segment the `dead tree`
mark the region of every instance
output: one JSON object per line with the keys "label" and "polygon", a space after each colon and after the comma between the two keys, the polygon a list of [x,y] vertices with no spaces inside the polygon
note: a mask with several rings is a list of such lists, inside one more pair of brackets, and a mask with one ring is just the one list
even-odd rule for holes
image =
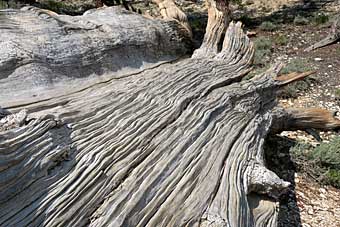
{"label": "dead tree", "polygon": [[268,134],[288,129],[303,129],[313,125],[335,129],[340,127],[340,122],[332,117],[328,118],[316,111],[287,110],[277,107],[276,92],[280,87],[304,77],[308,74],[292,74],[277,78],[280,66],[275,66],[266,72],[246,81],[241,80],[251,69],[254,50],[253,45],[243,31],[240,23],[231,22],[226,31],[227,8],[224,2],[210,0],[209,18],[206,36],[200,49],[196,50],[192,57],[178,60],[186,51],[187,30],[174,21],[161,21],[148,19],[138,15],[112,8],[93,10],[80,17],[57,16],[34,8],[18,11],[1,11],[1,20],[6,26],[1,26],[0,38],[1,105],[8,111],[1,110],[0,129],[0,226],[238,226],[276,226],[278,210],[275,199],[290,185],[265,167],[263,144]]}
{"label": "dead tree", "polygon": [[340,15],[338,15],[333,24],[331,28],[331,30],[327,37],[326,37],[320,41],[305,49],[305,51],[310,51],[323,47],[330,45],[337,42],[338,41],[340,41]]}

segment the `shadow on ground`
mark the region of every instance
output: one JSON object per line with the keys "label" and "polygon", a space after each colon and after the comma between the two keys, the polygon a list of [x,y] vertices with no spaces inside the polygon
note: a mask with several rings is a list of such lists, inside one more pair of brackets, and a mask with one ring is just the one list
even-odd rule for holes
{"label": "shadow on ground", "polygon": [[285,6],[280,9],[269,14],[261,15],[257,11],[251,10],[244,8],[238,12],[234,13],[234,19],[242,21],[247,27],[252,28],[259,26],[263,21],[269,21],[277,23],[292,23],[296,16],[311,17],[317,12],[323,12],[326,5],[331,4],[337,0],[305,0],[290,6]]}
{"label": "shadow on ground", "polygon": [[265,151],[265,157],[267,164],[268,168],[277,174],[282,179],[291,183],[290,190],[285,194],[281,196],[280,201],[279,222],[278,227],[297,227],[302,226],[301,224],[300,211],[298,207],[296,198],[295,189],[295,183],[294,178],[296,170],[296,167],[289,152],[290,148],[297,143],[293,140],[279,136],[271,136],[266,140]]}

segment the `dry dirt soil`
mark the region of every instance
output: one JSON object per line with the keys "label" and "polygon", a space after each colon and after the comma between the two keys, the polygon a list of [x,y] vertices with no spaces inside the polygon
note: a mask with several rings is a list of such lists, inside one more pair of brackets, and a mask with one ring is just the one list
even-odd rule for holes
{"label": "dry dirt soil", "polygon": [[[252,29],[259,36],[274,40],[278,36],[285,36],[289,42],[283,46],[274,43],[272,49],[273,53],[269,58],[269,62],[283,61],[289,64],[290,61],[302,61],[306,63],[308,67],[316,71],[315,78],[307,91],[299,92],[297,98],[280,99],[280,105],[288,107],[319,107],[334,111],[340,111],[340,100],[339,96],[340,86],[340,42],[311,52],[304,52],[305,48],[326,36],[330,29],[329,23],[318,25],[312,23],[305,25],[284,24],[278,25],[277,31],[267,32],[263,32],[258,28]],[[332,227],[340,227],[340,190],[329,186],[323,186],[311,179],[305,173],[295,173],[293,178],[289,179],[293,184],[292,190],[285,198],[282,202],[283,217],[280,226],[294,226],[315,227],[319,226]],[[320,142],[310,135],[301,131],[295,132],[285,132],[280,135],[298,141],[317,146]],[[340,134],[335,132],[324,132],[319,134],[324,142],[328,142],[331,138]]]}

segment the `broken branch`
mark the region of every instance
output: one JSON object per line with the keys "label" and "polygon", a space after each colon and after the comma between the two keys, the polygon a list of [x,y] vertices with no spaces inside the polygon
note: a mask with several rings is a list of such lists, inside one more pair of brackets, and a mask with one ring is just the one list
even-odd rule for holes
{"label": "broken branch", "polygon": [[330,130],[336,130],[340,129],[340,120],[336,118],[336,113],[324,109],[316,108],[307,108],[309,109],[301,108],[290,108],[286,109],[282,108],[277,108],[274,112],[273,117],[274,115],[273,124],[270,131],[273,133],[279,133],[283,131],[289,131],[311,129],[315,129],[327,131]]}

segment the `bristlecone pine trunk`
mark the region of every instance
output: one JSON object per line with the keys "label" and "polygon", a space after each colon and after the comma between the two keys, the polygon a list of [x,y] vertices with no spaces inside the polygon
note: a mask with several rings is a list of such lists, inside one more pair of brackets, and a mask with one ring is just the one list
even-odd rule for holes
{"label": "bristlecone pine trunk", "polygon": [[228,18],[227,2],[210,0],[207,33],[201,48],[195,51],[192,57],[175,61],[188,51],[188,30],[173,20],[162,21],[150,19],[114,8],[103,8],[90,11],[79,17],[60,16],[48,11],[34,8],[0,11],[0,79],[1,83],[0,110],[0,226],[160,226],[228,226],[233,227],[256,226],[276,226],[278,210],[275,199],[290,185],[265,167],[263,148],[264,140],[268,134],[291,128],[298,129],[313,127],[334,129],[340,127],[340,122],[326,111],[314,110],[305,111],[283,109],[276,106],[276,92],[280,87],[310,74],[293,74],[276,77],[280,67],[273,67],[265,73],[245,81],[241,80],[251,69],[254,46],[243,32],[240,23],[231,22],[226,30]]}

